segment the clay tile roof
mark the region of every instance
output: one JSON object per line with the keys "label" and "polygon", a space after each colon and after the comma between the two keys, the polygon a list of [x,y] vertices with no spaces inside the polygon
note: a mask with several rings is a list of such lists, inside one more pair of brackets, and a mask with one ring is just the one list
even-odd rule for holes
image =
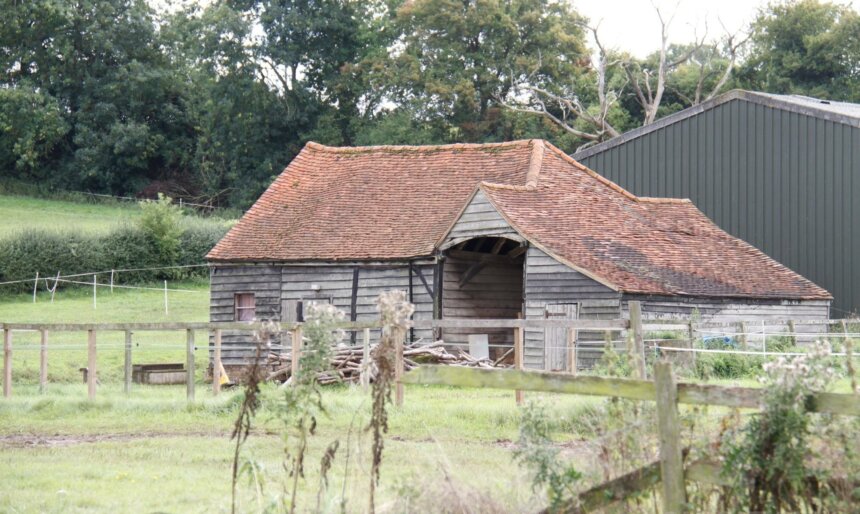
{"label": "clay tile roof", "polygon": [[793,299],[831,299],[829,293],[740,240],[725,234],[687,200],[639,198],[584,166],[545,141],[529,140],[498,144],[335,148],[309,143],[261,197],[207,256],[211,261],[321,261],[396,260],[433,255],[437,241],[442,239],[479,186],[509,223],[529,241],[570,266],[619,291],[644,294]]}
{"label": "clay tile roof", "polygon": [[553,147],[544,157],[540,178],[536,187],[515,187],[486,183],[479,185],[491,202],[522,236],[560,261],[617,290],[641,294],[784,299],[832,299],[827,291],[775,261],[749,244],[722,231],[688,200],[636,197],[591,171]]}
{"label": "clay tile roof", "polygon": [[387,146],[338,148],[309,143],[243,217],[206,257],[215,261],[377,260],[390,260],[432,255],[436,241],[444,234],[481,180],[515,184],[526,184],[536,143],[530,140],[495,144],[461,144],[438,146]]}

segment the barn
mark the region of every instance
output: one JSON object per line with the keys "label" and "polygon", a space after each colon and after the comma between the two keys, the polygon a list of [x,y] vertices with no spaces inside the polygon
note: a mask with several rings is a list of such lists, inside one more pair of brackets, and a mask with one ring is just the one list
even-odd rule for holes
{"label": "barn", "polygon": [[[301,320],[307,302],[329,302],[343,309],[352,321],[375,320],[375,297],[384,290],[403,289],[415,305],[415,319],[466,318],[549,318],[612,319],[625,316],[629,300],[640,300],[644,317],[689,316],[695,309],[705,318],[759,319],[768,318],[816,319],[829,317],[831,294],[751,246],[719,229],[688,200],[637,197],[591,170],[542,139],[503,143],[427,146],[329,147],[310,142],[208,255],[211,271],[211,321]],[[565,357],[555,349],[558,329],[526,330],[524,363],[531,368],[562,369]],[[409,336],[414,340],[441,337],[449,344],[464,344],[472,332],[488,333],[490,345],[513,345],[511,330],[444,329],[437,335],[430,329],[413,329]],[[224,332],[222,358],[227,368],[245,365],[250,354],[242,334]],[[588,366],[597,356],[583,347],[578,366]]]}
{"label": "barn", "polygon": [[637,195],[688,198],[722,229],[746,241],[834,294],[832,309],[835,318],[860,314],[860,223],[855,222],[860,215],[860,105],[795,95],[783,95],[735,90],[573,154],[574,158]]}

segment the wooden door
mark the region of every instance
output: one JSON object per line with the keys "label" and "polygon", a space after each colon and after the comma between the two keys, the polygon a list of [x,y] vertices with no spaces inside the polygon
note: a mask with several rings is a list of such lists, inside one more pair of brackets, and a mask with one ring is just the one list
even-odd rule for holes
{"label": "wooden door", "polygon": [[[567,328],[545,328],[545,335],[544,369],[548,371],[566,371],[567,365]],[[545,311],[545,319],[578,319],[578,304],[547,304]]]}

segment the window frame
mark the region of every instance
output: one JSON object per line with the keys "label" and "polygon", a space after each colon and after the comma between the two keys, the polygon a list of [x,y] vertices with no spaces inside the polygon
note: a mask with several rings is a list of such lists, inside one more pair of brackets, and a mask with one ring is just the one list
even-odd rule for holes
{"label": "window frame", "polygon": [[[238,322],[251,322],[256,321],[256,296],[254,292],[238,292],[234,294],[234,320]],[[250,307],[246,306],[240,306],[240,296],[250,296],[252,303]],[[242,319],[240,313],[251,310],[252,315],[251,319]]]}

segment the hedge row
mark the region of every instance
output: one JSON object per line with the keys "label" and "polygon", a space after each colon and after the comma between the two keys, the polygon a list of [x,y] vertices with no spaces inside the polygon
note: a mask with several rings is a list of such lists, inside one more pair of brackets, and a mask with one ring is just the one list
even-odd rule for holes
{"label": "hedge row", "polygon": [[[76,274],[115,269],[126,269],[189,265],[203,263],[206,254],[229,229],[224,223],[183,222],[179,250],[169,263],[160,256],[157,242],[137,225],[122,225],[106,235],[90,235],[73,232],[25,231],[0,240],[0,282],[33,279],[38,271],[40,277],[54,277],[58,272],[62,275]],[[130,272],[120,274],[116,278],[121,283],[139,283],[165,279],[174,280],[209,274],[206,267]],[[0,286],[0,293],[31,291],[34,284],[29,283]],[[75,280],[90,281],[91,276]]]}

